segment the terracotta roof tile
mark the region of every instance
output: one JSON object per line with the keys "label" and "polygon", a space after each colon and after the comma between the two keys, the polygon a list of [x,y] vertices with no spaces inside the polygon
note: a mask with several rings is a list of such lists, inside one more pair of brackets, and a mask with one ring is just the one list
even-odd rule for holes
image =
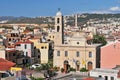
{"label": "terracotta roof tile", "polygon": [[5,59],[1,58],[0,59],[0,71],[10,70],[9,69],[14,66],[15,66],[16,63],[14,63]]}

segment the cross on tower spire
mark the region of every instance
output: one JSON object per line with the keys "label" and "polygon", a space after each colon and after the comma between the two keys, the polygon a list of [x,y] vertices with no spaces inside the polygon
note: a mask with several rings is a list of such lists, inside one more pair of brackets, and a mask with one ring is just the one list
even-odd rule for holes
{"label": "cross on tower spire", "polygon": [[58,8],[58,11],[60,11],[60,8]]}

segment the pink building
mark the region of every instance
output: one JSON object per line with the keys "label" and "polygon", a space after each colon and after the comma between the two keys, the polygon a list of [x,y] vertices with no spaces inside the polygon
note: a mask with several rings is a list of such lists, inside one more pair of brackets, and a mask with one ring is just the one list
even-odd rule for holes
{"label": "pink building", "polygon": [[119,40],[117,41],[116,41],[112,43],[108,44],[105,46],[101,47],[101,68],[113,68],[117,65],[120,65],[120,40]]}

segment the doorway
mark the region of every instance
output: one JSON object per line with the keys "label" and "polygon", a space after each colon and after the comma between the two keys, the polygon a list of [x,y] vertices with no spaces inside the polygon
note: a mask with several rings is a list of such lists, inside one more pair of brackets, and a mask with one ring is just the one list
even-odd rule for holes
{"label": "doorway", "polygon": [[69,67],[69,63],[66,59],[64,62],[64,72],[67,73]]}
{"label": "doorway", "polygon": [[93,63],[92,62],[88,62],[87,66],[88,64],[88,70],[92,70],[93,68]]}

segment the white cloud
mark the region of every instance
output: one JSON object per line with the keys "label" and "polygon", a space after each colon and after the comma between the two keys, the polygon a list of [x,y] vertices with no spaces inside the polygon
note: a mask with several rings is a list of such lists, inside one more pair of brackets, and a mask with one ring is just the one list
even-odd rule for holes
{"label": "white cloud", "polygon": [[90,13],[101,14],[105,14],[114,13],[118,13],[119,12],[120,14],[120,7],[119,6],[115,6],[107,9],[102,10],[90,11],[83,11],[73,12],[76,13],[82,13],[80,14],[85,13]]}
{"label": "white cloud", "polygon": [[116,6],[114,7],[112,7],[108,10],[113,11],[120,11],[120,7]]}
{"label": "white cloud", "polygon": [[110,12],[106,10],[107,11],[94,11],[91,13],[101,14],[110,13],[112,12]]}

